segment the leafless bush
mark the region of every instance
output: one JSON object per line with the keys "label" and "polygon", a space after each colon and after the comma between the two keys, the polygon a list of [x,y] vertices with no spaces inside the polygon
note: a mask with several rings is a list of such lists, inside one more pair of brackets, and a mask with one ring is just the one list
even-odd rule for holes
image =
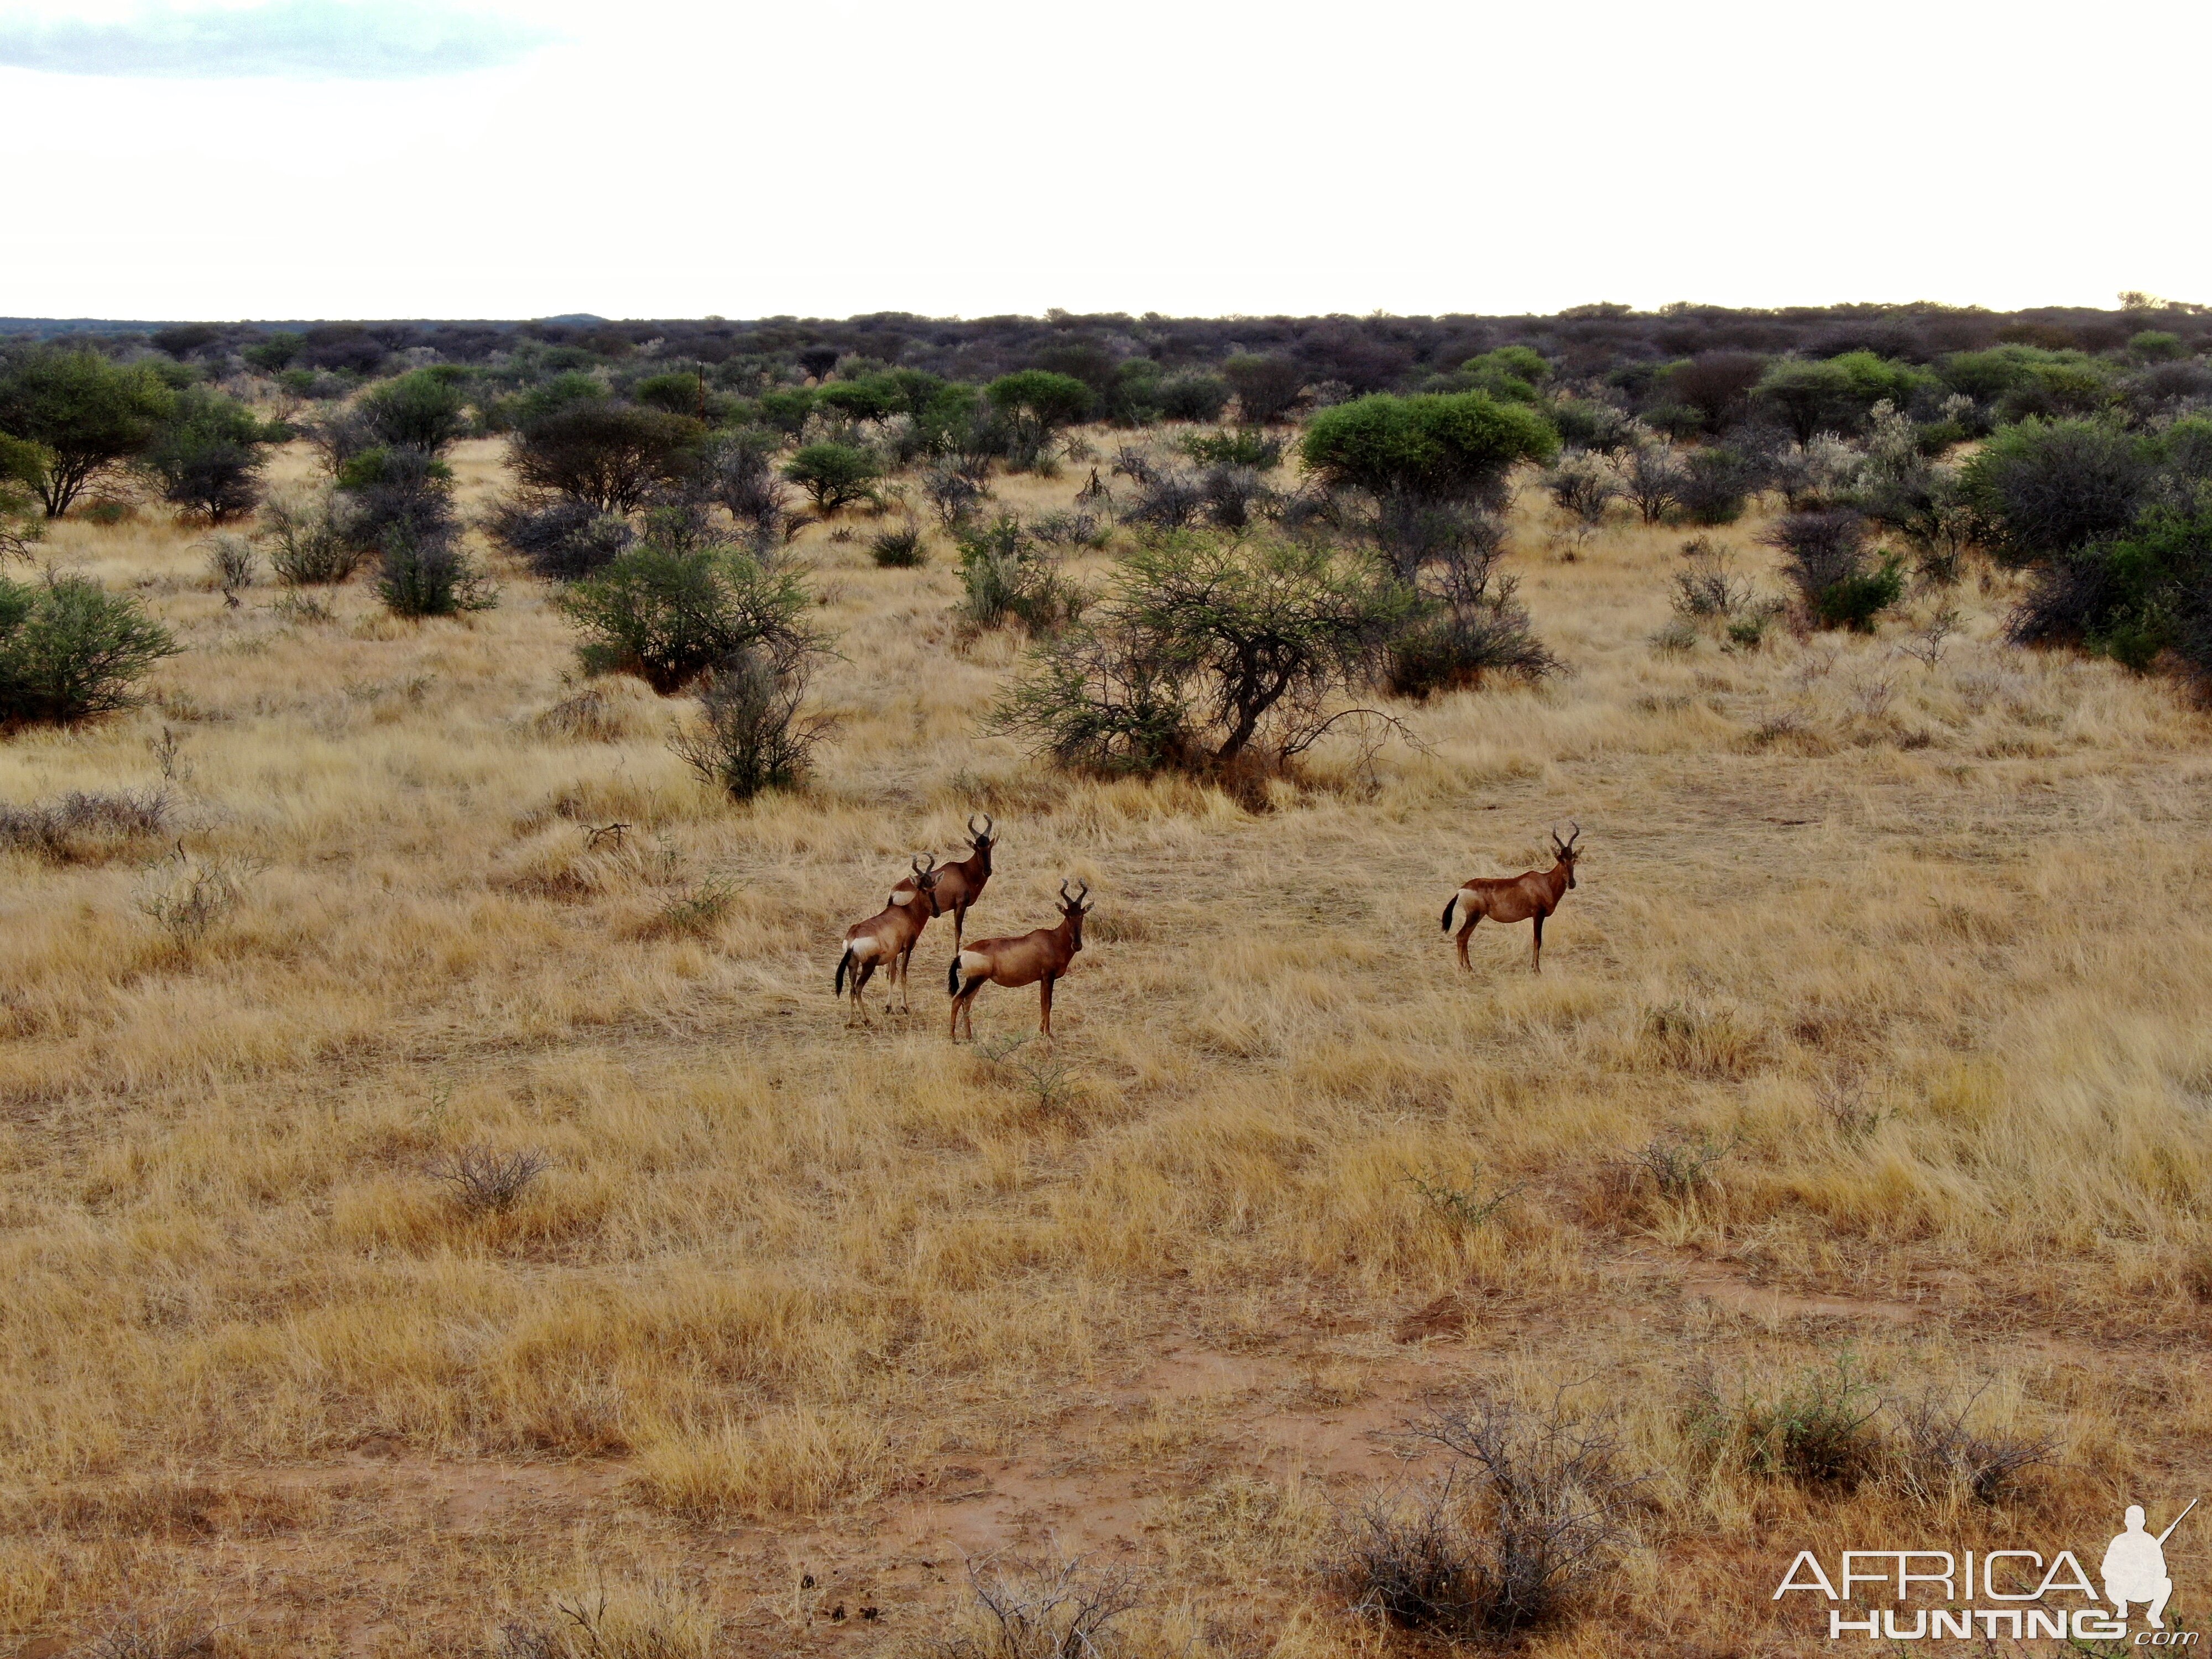
{"label": "leafless bush", "polygon": [[970,517],[988,495],[983,481],[970,470],[947,462],[931,467],[922,477],[923,493],[944,528],[950,532]]}
{"label": "leafless bush", "polygon": [[217,1632],[197,1621],[157,1617],[149,1620],[137,1620],[110,1631],[94,1641],[87,1650],[90,1659],[203,1659],[220,1653]]}
{"label": "leafless bush", "polygon": [[976,1048],[976,1056],[1018,1083],[1035,1096],[1039,1110],[1050,1113],[1066,1104],[1076,1089],[1077,1073],[1073,1064],[1062,1059],[1055,1049],[1030,1053],[1031,1036],[999,1036]]}
{"label": "leafless bush", "polygon": [[1929,1388],[1916,1401],[1887,1402],[1899,1424],[1899,1442],[1893,1449],[1892,1462],[1905,1490],[1917,1500],[1934,1503],[1962,1492],[1984,1504],[1995,1504],[2009,1493],[2023,1469],[2051,1461],[2057,1447],[2054,1440],[1981,1432],[1968,1426],[1968,1420],[1990,1385],[1985,1383],[1961,1402]]}
{"label": "leafless bush", "polygon": [[828,738],[835,722],[827,716],[802,717],[799,711],[808,689],[813,655],[805,651],[773,652],[761,646],[748,646],[703,675],[696,685],[702,720],[697,727],[679,729],[671,739],[670,749],[709,786],[740,802],[771,788],[789,787],[803,781],[811,769],[815,748]]}
{"label": "leafless bush", "polygon": [[1626,451],[1620,464],[1620,493],[1634,506],[1645,525],[1657,523],[1675,504],[1686,477],[1683,465],[1671,444],[1653,440]]}
{"label": "leafless bush", "polygon": [[968,1562],[970,1588],[988,1625],[989,1659],[1101,1659],[1115,1650],[1111,1626],[1145,1601],[1138,1579],[1123,1569],[1088,1570],[1080,1556],[1060,1563],[1011,1560],[997,1556]]}
{"label": "leafless bush", "polygon": [[1834,507],[1787,514],[1774,524],[1760,539],[1784,555],[1785,571],[1809,601],[1863,570],[1866,520],[1853,508]]}
{"label": "leafless bush", "polygon": [[627,549],[636,538],[628,520],[573,495],[549,495],[507,498],[493,505],[482,521],[486,534],[529,565],[535,574],[550,580],[574,580],[591,575]]}
{"label": "leafless bush", "polygon": [[1330,1571],[1359,1613],[1448,1638],[1500,1642],[1551,1620],[1608,1568],[1628,1538],[1628,1509],[1639,1479],[1623,1473],[1611,1422],[1573,1411],[1557,1397],[1541,1412],[1477,1395],[1447,1406],[1408,1429],[1412,1446],[1443,1454],[1443,1469],[1413,1493],[1382,1494],[1350,1516]]}
{"label": "leafless bush", "polygon": [[[1633,1157],[1632,1176],[1649,1182],[1663,1198],[1678,1200],[1692,1197],[1712,1182],[1713,1172],[1737,1146],[1737,1137],[1720,1143],[1702,1133],[1694,1138],[1674,1134],[1655,1138]],[[1676,1004],[1648,1015],[1646,1024],[1664,1040],[1673,1035],[1665,1023],[1691,1018]]]}
{"label": "leafless bush", "polygon": [[1615,470],[1604,457],[1587,450],[1569,450],[1558,463],[1543,481],[1556,506],[1582,524],[1595,526],[1601,521],[1613,501],[1620,496],[1620,483]]}
{"label": "leafless bush", "polygon": [[1124,444],[1116,450],[1111,471],[1117,476],[1126,476],[1140,487],[1150,483],[1159,470],[1159,463],[1149,450],[1139,445]]}
{"label": "leafless bush", "polygon": [[18,805],[0,803],[0,848],[32,853],[58,863],[83,855],[88,842],[119,842],[161,836],[168,831],[171,799],[167,789],[137,793],[72,792],[53,801]]}
{"label": "leafless bush", "polygon": [[1125,522],[1167,530],[1186,528],[1200,521],[1206,513],[1209,500],[1202,480],[1191,473],[1155,466],[1140,480],[1135,498],[1121,514]]}
{"label": "leafless bush", "polygon": [[1679,615],[1687,619],[1731,618],[1746,611],[1751,601],[1751,586],[1734,577],[1729,549],[1703,536],[1686,542],[1680,550],[1687,565],[1675,574],[1673,607]]}
{"label": "leafless bush", "polygon": [[615,741],[627,733],[605,692],[588,687],[540,712],[532,721],[532,729],[542,736],[573,740]]}
{"label": "leafless bush", "polygon": [[367,548],[354,544],[337,522],[331,497],[326,490],[319,494],[272,496],[262,505],[262,520],[273,545],[269,562],[277,580],[287,586],[332,585],[344,581],[369,556]]}
{"label": "leafless bush", "polygon": [[503,1155],[490,1148],[477,1145],[433,1162],[426,1171],[434,1178],[451,1187],[462,1206],[471,1213],[500,1213],[512,1209],[550,1164],[544,1153],[528,1149]]}
{"label": "leafless bush", "polygon": [[187,854],[180,841],[171,856],[146,868],[137,895],[137,908],[165,930],[180,948],[195,945],[219,923],[241,908],[251,897],[252,883],[265,866],[252,860],[228,858],[204,861]]}
{"label": "leafless bush", "polygon": [[1950,639],[1962,626],[1962,618],[1955,608],[1947,606],[1937,612],[1925,627],[1914,635],[1896,641],[1896,650],[1922,664],[1931,670],[1941,663]]}
{"label": "leafless bush", "polygon": [[205,545],[210,583],[223,595],[229,608],[239,607],[238,592],[253,586],[258,574],[259,557],[250,538],[240,535],[228,533],[214,536]]}
{"label": "leafless bush", "polygon": [[1108,527],[1093,512],[1079,511],[1069,513],[1057,512],[1041,515],[1028,526],[1036,539],[1044,544],[1098,550],[1106,546],[1109,533]]}
{"label": "leafless bush", "polygon": [[786,525],[789,492],[775,465],[777,440],[771,434],[749,429],[728,435],[718,441],[707,455],[704,474],[708,494],[728,510],[739,525],[748,528],[756,544],[769,545]]}

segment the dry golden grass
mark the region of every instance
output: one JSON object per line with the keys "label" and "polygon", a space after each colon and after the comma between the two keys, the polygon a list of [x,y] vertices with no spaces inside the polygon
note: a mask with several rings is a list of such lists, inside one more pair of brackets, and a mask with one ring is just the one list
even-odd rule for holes
{"label": "dry golden grass", "polygon": [[[505,568],[499,608],[459,623],[394,623],[357,578],[323,623],[280,616],[267,587],[227,612],[188,532],[149,512],[118,527],[58,526],[54,556],[143,596],[187,644],[133,716],[0,744],[0,800],[157,784],[150,740],[177,733],[185,854],[252,871],[244,902],[195,940],[172,937],[138,908],[161,844],[0,854],[1,1630],[45,1653],[136,1616],[219,1624],[235,1651],[446,1655],[591,1590],[661,1600],[675,1650],[763,1651],[920,1642],[959,1616],[962,1553],[1093,1549],[1154,1574],[1135,1637],[1163,1651],[1339,1656],[1376,1646],[1313,1574],[1335,1510],[1395,1467],[1370,1437],[1459,1383],[1621,1402],[1632,1451],[1657,1474],[1624,1575],[1539,1651],[1781,1651],[1804,1636],[1765,1596],[1795,1549],[1911,1536],[2105,1538],[2124,1492],[2187,1493],[2211,1470],[2212,1400],[2199,1355],[2212,1296],[2212,867],[2206,722],[2161,682],[1997,642],[2007,578],[1965,588],[1966,632],[1932,667],[1896,652],[1937,601],[1874,639],[1774,635],[1755,653],[1658,647],[1680,534],[1618,526],[1563,562],[1528,500],[1513,560],[1540,633],[1575,672],[1407,711],[1429,750],[1324,753],[1261,814],[1191,784],[1072,781],[974,732],[1015,646],[957,639],[947,568],[878,570],[856,538],[805,538],[842,657],[821,684],[842,726],[811,790],[738,810],[703,792],[665,747],[682,701],[574,678],[571,640],[538,582]],[[943,1035],[941,930],[918,951],[915,1013],[850,1032],[829,985],[840,931],[979,808],[1000,823],[1000,868],[970,931],[1042,926],[1063,875],[1090,881],[1099,908],[1054,1013],[1073,1084],[1057,1104]],[[1837,1496],[1700,1461],[1684,1412],[1700,1377],[1776,1387],[1846,1347],[1886,1390],[1978,1387],[1998,1419],[2063,1445],[2007,1508],[1914,1509],[1890,1482]],[[1523,869],[1571,817],[1589,854],[1531,977],[1525,929],[1480,928],[1463,976],[1436,916],[1462,878]],[[550,1169],[503,1212],[465,1210],[430,1169],[469,1146],[544,1153]],[[1638,1155],[1705,1138],[1710,1178],[1662,1191]],[[993,990],[976,1008],[983,1036],[1034,1030],[1035,998]],[[1015,505],[1065,507],[1081,470],[1000,485]],[[2203,1585],[2212,1553],[2185,1529],[2169,1547],[2179,1583]],[[496,451],[467,446],[459,469],[472,497],[496,483]]]}

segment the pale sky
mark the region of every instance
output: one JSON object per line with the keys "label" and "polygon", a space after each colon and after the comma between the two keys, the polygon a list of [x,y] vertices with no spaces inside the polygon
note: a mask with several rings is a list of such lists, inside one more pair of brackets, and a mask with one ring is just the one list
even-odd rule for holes
{"label": "pale sky", "polygon": [[2210,14],[2200,5],[1578,2],[1257,5],[1137,0],[1077,8],[1030,0],[820,0],[805,4],[278,0],[22,5],[0,0],[0,147],[12,179],[0,236],[0,314],[153,319],[843,315],[880,309],[969,317],[1055,307],[1181,314],[1550,311],[1592,300],[1764,305],[1924,299],[1994,306],[2112,303],[2121,289],[2212,301],[2212,228],[2197,191]]}

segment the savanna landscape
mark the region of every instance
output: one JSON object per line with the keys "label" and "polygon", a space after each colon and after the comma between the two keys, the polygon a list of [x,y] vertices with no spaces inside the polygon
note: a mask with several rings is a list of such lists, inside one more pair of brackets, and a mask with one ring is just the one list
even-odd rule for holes
{"label": "savanna landscape", "polygon": [[[1771,1595],[1800,1549],[2102,1547],[2131,1502],[2162,1527],[2212,1480],[2212,315],[2129,295],[2117,312],[1584,310],[1553,318],[678,324],[21,330],[0,344],[11,559],[0,589],[0,1650],[28,1656],[1180,1656],[1282,1659],[1506,1648],[1540,1656],[1829,1652],[1828,1601]],[[840,943],[923,860],[966,859],[988,817],[992,859],[963,944],[1054,927],[1078,884],[1091,905],[1042,1036],[1034,986],[982,989],[969,1042],[948,1036],[954,918],[926,916],[907,983],[840,996]],[[1548,870],[1572,846],[1534,973],[1528,922],[1459,928],[1467,882]],[[2212,1522],[2172,1533],[2171,1626],[2197,1629],[2212,1591]]]}

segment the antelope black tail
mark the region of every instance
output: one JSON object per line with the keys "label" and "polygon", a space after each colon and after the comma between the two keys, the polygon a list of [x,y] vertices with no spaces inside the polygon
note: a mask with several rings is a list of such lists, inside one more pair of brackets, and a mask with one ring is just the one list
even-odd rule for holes
{"label": "antelope black tail", "polygon": [[959,977],[960,957],[957,954],[950,962],[948,971],[948,996],[957,996],[960,991]]}
{"label": "antelope black tail", "polygon": [[1447,902],[1443,912],[1441,922],[1442,931],[1447,933],[1450,931],[1454,908],[1460,896],[1456,890]]}
{"label": "antelope black tail", "polygon": [[842,994],[845,979],[848,969],[852,967],[854,960],[852,950],[848,945],[839,960],[833,981],[833,994]]}

